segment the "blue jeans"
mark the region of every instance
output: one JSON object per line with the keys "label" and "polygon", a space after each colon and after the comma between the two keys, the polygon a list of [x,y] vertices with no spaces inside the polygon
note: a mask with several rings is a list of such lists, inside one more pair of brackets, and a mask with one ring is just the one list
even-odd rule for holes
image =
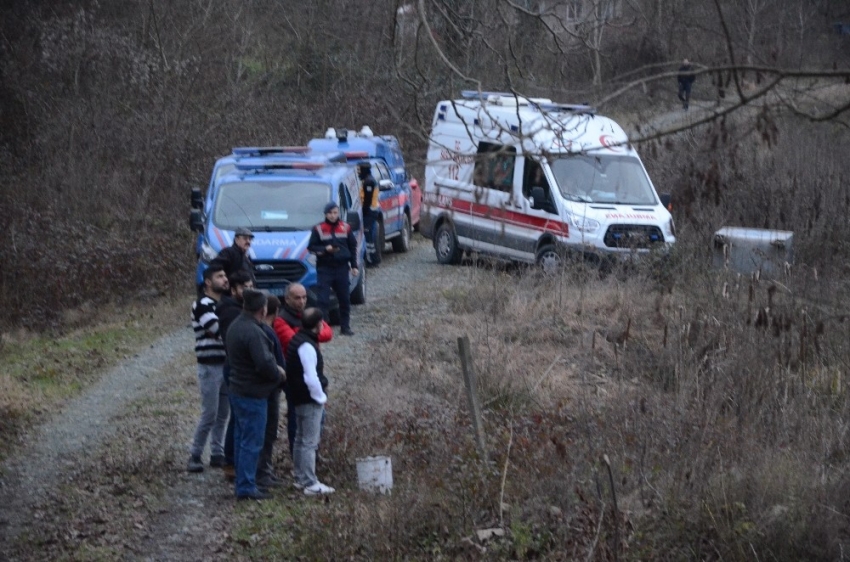
{"label": "blue jeans", "polygon": [[257,494],[256,476],[260,452],[263,446],[267,419],[268,400],[263,398],[250,398],[231,394],[230,401],[236,415],[234,434],[234,455],[236,474],[235,492],[237,497]]}
{"label": "blue jeans", "polygon": [[315,459],[320,439],[322,418],[325,406],[313,403],[295,406],[297,425],[293,462],[295,470],[295,479],[298,484],[305,487],[311,486],[318,482],[315,472]]}
{"label": "blue jeans", "polygon": [[317,272],[318,282],[317,294],[318,306],[322,311],[326,321],[330,321],[329,313],[330,303],[330,290],[333,289],[339,302],[340,322],[341,328],[345,330],[350,329],[350,298],[349,263],[326,267],[320,267]]}
{"label": "blue jeans", "polygon": [[209,436],[211,455],[223,455],[223,439],[230,410],[226,386],[223,379],[223,364],[199,364],[197,366],[201,403],[201,415],[195,431],[190,453],[194,457],[201,457]]}

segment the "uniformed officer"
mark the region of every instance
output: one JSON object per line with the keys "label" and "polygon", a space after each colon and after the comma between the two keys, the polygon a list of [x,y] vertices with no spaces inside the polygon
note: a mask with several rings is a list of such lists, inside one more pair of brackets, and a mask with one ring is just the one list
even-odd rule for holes
{"label": "uniformed officer", "polygon": [[364,226],[367,236],[367,248],[366,261],[369,266],[378,266],[381,261],[381,252],[382,248],[378,248],[379,241],[378,234],[378,219],[380,215],[379,187],[371,173],[371,164],[367,161],[360,161],[358,165],[358,173],[360,181],[360,194],[363,207],[363,214]]}
{"label": "uniformed officer", "polygon": [[333,289],[339,302],[341,333],[349,336],[354,335],[350,327],[350,295],[349,270],[354,277],[358,276],[357,251],[357,242],[350,226],[339,219],[339,206],[331,201],[324,208],[325,220],[312,228],[308,249],[316,255],[316,265],[318,280],[318,305],[324,314],[325,320],[329,320],[330,290]]}

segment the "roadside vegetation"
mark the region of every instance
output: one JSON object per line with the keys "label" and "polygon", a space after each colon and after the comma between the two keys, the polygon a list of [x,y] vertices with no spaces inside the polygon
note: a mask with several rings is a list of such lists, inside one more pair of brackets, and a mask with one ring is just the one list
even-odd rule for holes
{"label": "roadside vegetation", "polygon": [[[265,504],[232,506],[226,492],[217,501],[223,515],[211,525],[209,558],[273,559],[830,560],[843,558],[850,536],[848,496],[850,332],[850,199],[845,75],[803,82],[704,125],[641,143],[638,147],[658,191],[673,193],[678,245],[662,267],[617,268],[606,275],[577,265],[554,277],[474,260],[452,269],[452,281],[430,286],[428,278],[398,291],[405,311],[385,317],[386,335],[368,347],[369,363],[351,368],[358,381],[334,399],[323,454],[340,490],[327,502],[306,500],[290,491]],[[832,21],[850,17],[843,2],[633,2],[641,11],[620,21],[617,33],[590,21],[577,42],[503,1],[497,14],[479,2],[435,2],[428,30],[397,12],[398,2],[303,3],[212,1],[204,12],[184,1],[47,7],[35,2],[0,8],[5,42],[0,55],[0,165],[8,176],[0,187],[0,306],[6,313],[0,320],[0,458],[5,458],[26,429],[98,379],[98,373],[185,322],[195,255],[187,222],[190,187],[205,186],[213,159],[236,145],[296,144],[334,124],[397,134],[419,179],[434,102],[477,84],[458,75],[482,78],[484,89],[510,89],[563,101],[597,101],[635,79],[639,84],[602,108],[608,113],[650,118],[677,108],[673,74],[682,57],[726,69],[734,63],[784,69],[817,68],[840,74],[850,68],[850,42],[832,32]],[[25,559],[29,543],[58,560],[112,559],[127,554],[129,533],[165,531],[148,527],[180,480],[184,452],[173,433],[189,434],[196,403],[191,362],[183,358],[179,385],[128,412],[145,422],[92,455],[104,470],[86,475],[46,516],[48,532],[19,539],[16,553]],[[724,225],[794,231],[794,264],[774,277],[738,275],[711,266],[713,233]],[[693,106],[722,106],[767,82],[764,72],[723,70],[697,76]],[[469,336],[484,415],[487,453],[478,451],[464,394],[456,339]],[[392,456],[395,486],[389,497],[357,492],[353,458],[382,453]],[[722,3],[727,20],[715,18]]]}

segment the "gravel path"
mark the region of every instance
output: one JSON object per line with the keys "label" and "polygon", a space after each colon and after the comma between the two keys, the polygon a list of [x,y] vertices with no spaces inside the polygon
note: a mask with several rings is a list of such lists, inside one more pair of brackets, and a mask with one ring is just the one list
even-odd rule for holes
{"label": "gravel path", "polygon": [[[168,334],[130,360],[106,373],[101,381],[25,437],[26,448],[0,467],[0,560],[43,560],[79,547],[74,540],[91,539],[93,533],[99,534],[98,546],[127,560],[178,560],[227,559],[227,515],[234,507],[231,485],[224,482],[219,471],[207,470],[198,476],[185,473],[186,448],[198,413],[191,330],[187,327]],[[430,291],[459,270],[438,265],[430,242],[416,235],[407,254],[386,253],[382,267],[367,271],[367,305],[352,308],[353,339],[339,336],[323,348],[327,364],[346,365],[333,380],[339,393],[363,370],[351,366],[368,364],[369,342],[392,337],[398,329],[411,329],[410,320],[418,311],[412,295],[419,291]],[[135,523],[126,527],[115,527],[110,509],[119,509]],[[77,505],[103,497],[105,507]],[[153,498],[145,490],[160,490]],[[86,515],[93,508],[99,515]],[[147,401],[154,405],[140,408]]]}

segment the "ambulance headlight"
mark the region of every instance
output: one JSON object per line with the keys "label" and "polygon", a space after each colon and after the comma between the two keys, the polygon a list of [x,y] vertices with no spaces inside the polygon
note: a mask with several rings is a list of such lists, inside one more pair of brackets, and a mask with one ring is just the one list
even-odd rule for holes
{"label": "ambulance headlight", "polygon": [[599,229],[600,225],[598,221],[585,217],[581,217],[573,215],[571,218],[571,225],[577,230],[586,233],[592,233]]}
{"label": "ambulance headlight", "polygon": [[202,242],[200,255],[202,262],[208,263],[217,257],[218,253],[206,242]]}

